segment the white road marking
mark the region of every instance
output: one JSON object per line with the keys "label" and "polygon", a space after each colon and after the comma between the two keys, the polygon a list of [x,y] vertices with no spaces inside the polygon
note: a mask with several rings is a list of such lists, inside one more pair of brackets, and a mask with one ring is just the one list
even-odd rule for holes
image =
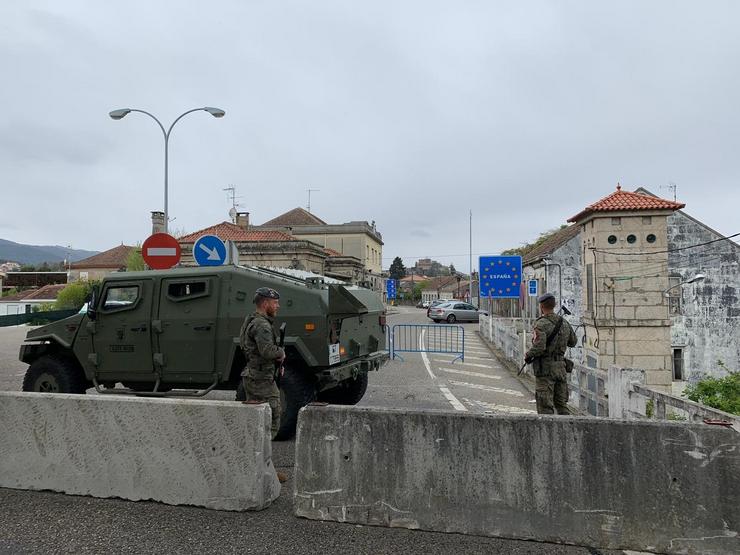
{"label": "white road marking", "polygon": [[470,406],[481,408],[497,412],[522,414],[536,414],[536,411],[524,408],[510,406],[491,403],[463,398],[463,401]]}
{"label": "white road marking", "polygon": [[514,396],[522,397],[524,396],[521,392],[514,390],[482,385],[463,382],[459,382],[451,380],[449,383],[456,386],[465,387],[487,391],[492,392],[501,393]]}
{"label": "white road marking", "polygon": [[[457,365],[461,365],[477,367],[482,368],[492,369],[493,367],[494,366],[484,364],[464,362],[456,362],[453,364]],[[442,359],[434,359],[433,362],[444,363],[448,363],[451,361],[447,361]]]}
{"label": "white road marking", "polygon": [[464,375],[474,377],[478,377],[492,379],[502,379],[501,376],[490,375],[478,372],[460,370],[449,368],[445,368],[439,367],[438,370],[449,373],[456,374]]}
{"label": "white road marking", "polygon": [[[438,386],[441,392],[444,396],[452,405],[456,410],[468,412],[468,409],[449,391],[448,387]],[[419,342],[421,350],[422,359],[427,371],[432,379],[436,381],[436,377],[432,371],[429,359],[424,351],[425,330],[422,329]]]}
{"label": "white road marking", "polygon": [[440,390],[442,393],[449,401],[456,410],[461,411],[467,411],[468,409],[450,392],[448,388],[444,387],[440,387]]}
{"label": "white road marking", "polygon": [[[491,357],[481,357],[469,356],[465,355],[465,361],[470,360],[492,361],[495,360]],[[451,353],[436,353],[435,356],[447,356],[458,357],[459,355]]]}

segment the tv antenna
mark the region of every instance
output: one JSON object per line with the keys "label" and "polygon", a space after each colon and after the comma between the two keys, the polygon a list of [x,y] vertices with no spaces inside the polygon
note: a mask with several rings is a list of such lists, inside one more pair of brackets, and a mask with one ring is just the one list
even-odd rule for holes
{"label": "tv antenna", "polygon": [[667,189],[672,190],[674,203],[676,201],[677,197],[677,185],[673,182],[669,182],[669,184],[667,185],[660,186],[661,189]]}
{"label": "tv antenna", "polygon": [[314,192],[318,192],[321,190],[317,189],[308,188],[306,190],[308,194],[308,199],[307,210],[310,214],[311,210],[311,193]]}
{"label": "tv antenna", "polygon": [[241,196],[236,196],[235,192],[235,188],[232,184],[228,187],[223,189],[223,191],[227,191],[228,193],[227,197],[230,198],[231,204],[232,205],[229,211],[229,215],[233,223],[237,222],[236,221],[237,209],[240,205],[236,200],[242,198]]}

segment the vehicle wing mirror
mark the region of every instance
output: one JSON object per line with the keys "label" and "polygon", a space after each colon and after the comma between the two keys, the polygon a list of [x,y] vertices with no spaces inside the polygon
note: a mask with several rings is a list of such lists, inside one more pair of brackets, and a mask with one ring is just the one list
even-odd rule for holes
{"label": "vehicle wing mirror", "polygon": [[98,285],[93,285],[88,300],[88,307],[87,314],[90,320],[95,320],[97,315],[97,305],[99,298],[99,289]]}

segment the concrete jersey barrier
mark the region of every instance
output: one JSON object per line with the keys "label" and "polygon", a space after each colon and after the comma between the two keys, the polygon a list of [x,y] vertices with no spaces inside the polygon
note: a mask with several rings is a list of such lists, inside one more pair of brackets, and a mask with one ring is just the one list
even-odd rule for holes
{"label": "concrete jersey barrier", "polygon": [[47,490],[97,497],[118,497],[131,500],[153,500],[175,505],[195,505],[214,509],[240,511],[265,509],[279,495],[280,487],[271,458],[269,405],[248,406],[235,402],[83,395],[0,392],[0,487],[36,490]]}
{"label": "concrete jersey barrier", "polygon": [[740,436],[731,429],[682,423],[626,421],[576,417],[479,415],[426,411],[410,411],[331,406],[305,408],[300,412],[296,450],[295,515],[312,519],[555,542],[605,548],[647,550],[669,553],[731,553],[739,551],[740,511]]}

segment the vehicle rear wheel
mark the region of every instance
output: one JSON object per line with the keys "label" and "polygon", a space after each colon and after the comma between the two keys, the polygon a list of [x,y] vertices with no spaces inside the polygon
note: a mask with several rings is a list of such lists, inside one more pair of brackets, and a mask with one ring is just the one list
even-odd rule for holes
{"label": "vehicle rear wheel", "polygon": [[278,441],[288,440],[295,437],[298,414],[301,408],[316,400],[316,385],[314,377],[302,367],[285,366],[284,373],[280,380],[281,402],[282,412],[280,426],[274,439]]}
{"label": "vehicle rear wheel", "polygon": [[84,394],[88,385],[87,381],[82,370],[76,362],[67,357],[56,355],[46,355],[31,363],[24,377],[22,390],[28,392]]}
{"label": "vehicle rear wheel", "polygon": [[447,318],[447,322],[451,324],[455,322],[456,320],[456,318],[454,314],[450,314]]}
{"label": "vehicle rear wheel", "polygon": [[367,390],[368,382],[368,376],[367,372],[363,372],[355,378],[345,381],[333,388],[319,393],[318,398],[319,401],[342,405],[355,405],[361,400]]}

